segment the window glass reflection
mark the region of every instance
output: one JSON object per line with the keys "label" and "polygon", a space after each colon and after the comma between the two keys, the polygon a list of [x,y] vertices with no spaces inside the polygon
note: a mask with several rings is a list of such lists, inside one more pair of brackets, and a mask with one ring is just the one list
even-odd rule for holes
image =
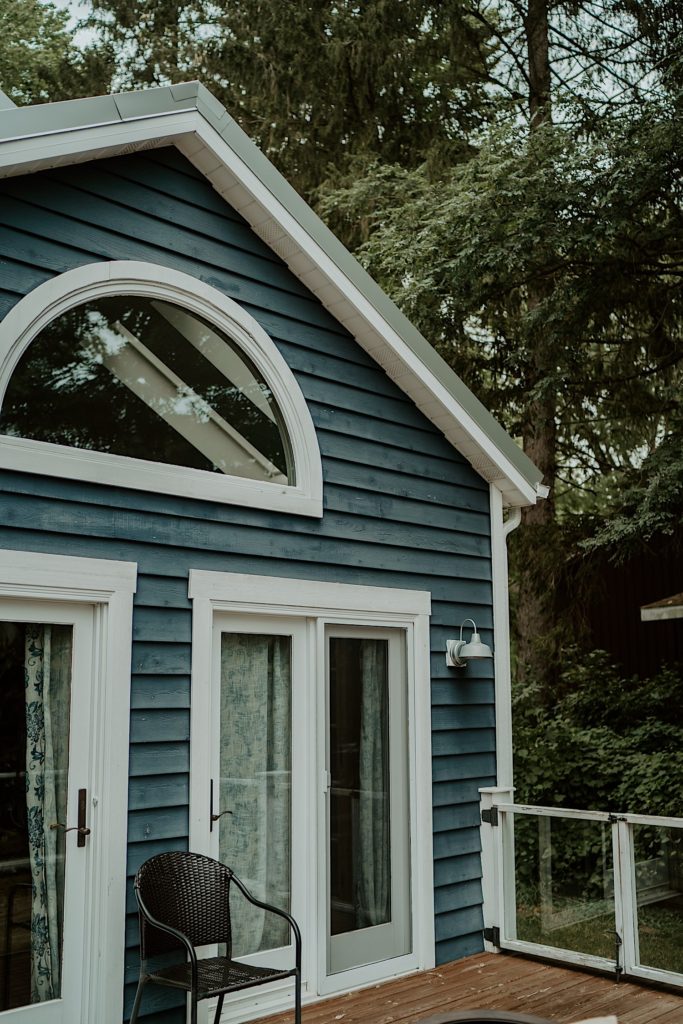
{"label": "window glass reflection", "polygon": [[172,303],[143,297],[115,296],[79,306],[55,319],[30,345],[11,378],[0,417],[0,433],[80,448],[277,483],[294,483],[290,457],[280,413],[270,389],[241,351],[226,336],[194,314]]}

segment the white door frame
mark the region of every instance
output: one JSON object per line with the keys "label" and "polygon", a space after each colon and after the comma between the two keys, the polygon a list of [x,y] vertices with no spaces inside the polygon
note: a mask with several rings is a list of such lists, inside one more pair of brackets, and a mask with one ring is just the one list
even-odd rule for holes
{"label": "white door frame", "polygon": [[[128,756],[133,593],[136,587],[137,565],[133,563],[10,550],[0,551],[0,598],[39,602],[45,604],[47,621],[49,602],[86,604],[93,608],[90,764],[87,820],[91,831],[82,890],[85,902],[80,1002],[80,1011],[73,1024],[120,1024],[123,1011]],[[12,1014],[12,1019],[23,1011],[0,1012],[0,1020]]]}
{"label": "white door frame", "polygon": [[[310,811],[308,864],[316,868],[318,851],[325,848],[324,781],[317,772],[325,763],[325,702],[325,624],[332,624],[405,629],[408,685],[408,733],[410,772],[411,903],[413,948],[411,955],[326,977],[326,962],[324,880],[309,888],[309,907],[301,923],[307,960],[305,998],[312,999],[332,991],[347,991],[396,974],[433,967],[435,960],[434,942],[431,771],[431,717],[429,651],[430,594],[426,592],[198,570],[190,570],[189,595],[193,602],[190,807],[190,849],[206,849],[209,764],[207,739],[211,731],[211,643],[214,615],[219,612],[305,618],[309,623],[309,661],[306,685],[310,700],[308,727],[312,764],[318,767],[310,773],[308,798]],[[251,1016],[247,1000],[255,997],[246,993],[239,1011],[245,1018]],[[232,1019],[227,1001],[223,1019]],[[267,1009],[275,1013],[279,1007],[274,1004]]]}

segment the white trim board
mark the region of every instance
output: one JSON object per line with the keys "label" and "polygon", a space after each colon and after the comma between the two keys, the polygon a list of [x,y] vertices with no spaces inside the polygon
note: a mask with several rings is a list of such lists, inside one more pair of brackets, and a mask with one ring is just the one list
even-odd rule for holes
{"label": "white trim board", "polygon": [[[397,384],[486,480],[497,483],[507,505],[530,505],[544,495],[539,473],[489,414],[370,280],[244,135],[222,107],[198,82],[176,86],[133,94],[29,108],[34,131],[26,121],[20,129],[15,126],[17,111],[0,112],[10,127],[0,145],[0,175],[11,175],[164,145],[175,144],[278,255]],[[46,115],[52,105],[56,111],[53,124]]]}
{"label": "white trim board", "polygon": [[111,261],[78,267],[41,284],[15,305],[0,324],[0,405],[19,359],[40,331],[63,312],[94,299],[114,295],[144,296],[175,303],[207,320],[230,337],[253,363],[271,389],[281,413],[292,452],[296,482],[292,485],[244,478],[0,434],[0,467],[223,502],[318,517],[322,517],[322,466],[316,432],[306,401],[290,368],[267,333],[249,313],[223,293],[192,276],[159,265],[137,261]]}

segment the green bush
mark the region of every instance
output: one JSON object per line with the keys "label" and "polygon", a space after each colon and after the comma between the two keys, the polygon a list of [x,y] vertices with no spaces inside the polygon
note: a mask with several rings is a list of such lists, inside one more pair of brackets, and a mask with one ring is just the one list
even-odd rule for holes
{"label": "green bush", "polygon": [[683,671],[671,666],[650,679],[623,678],[605,651],[581,652],[571,649],[564,652],[563,663],[567,666],[558,681],[557,698],[552,706],[540,702],[540,689],[533,685],[513,687],[513,730],[515,753],[516,802],[535,804],[683,817]]}

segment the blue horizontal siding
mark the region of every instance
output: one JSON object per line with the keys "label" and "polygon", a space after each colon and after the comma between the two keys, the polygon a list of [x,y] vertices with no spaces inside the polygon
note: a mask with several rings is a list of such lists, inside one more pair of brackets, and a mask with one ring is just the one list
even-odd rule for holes
{"label": "blue horizontal siding", "polygon": [[[106,259],[146,259],[195,276],[242,303],[272,337],[297,378],[311,410],[323,458],[325,512],[321,520],[13,472],[0,473],[0,547],[136,561],[140,570],[135,598],[130,755],[126,1011],[130,1010],[137,973],[137,929],[130,880],[138,866],[155,852],[187,846],[191,638],[191,610],[186,591],[191,568],[429,590],[433,600],[431,639],[435,901],[438,963],[481,949],[478,787],[495,781],[493,664],[480,662],[461,678],[445,667],[445,644],[465,617],[474,615],[486,641],[491,642],[492,611],[488,487],[389,378],[194,169],[174,150],[161,150],[6,180],[0,190],[0,317],[38,284],[75,267]],[[182,1017],[150,991],[146,1021],[171,1024]]]}

